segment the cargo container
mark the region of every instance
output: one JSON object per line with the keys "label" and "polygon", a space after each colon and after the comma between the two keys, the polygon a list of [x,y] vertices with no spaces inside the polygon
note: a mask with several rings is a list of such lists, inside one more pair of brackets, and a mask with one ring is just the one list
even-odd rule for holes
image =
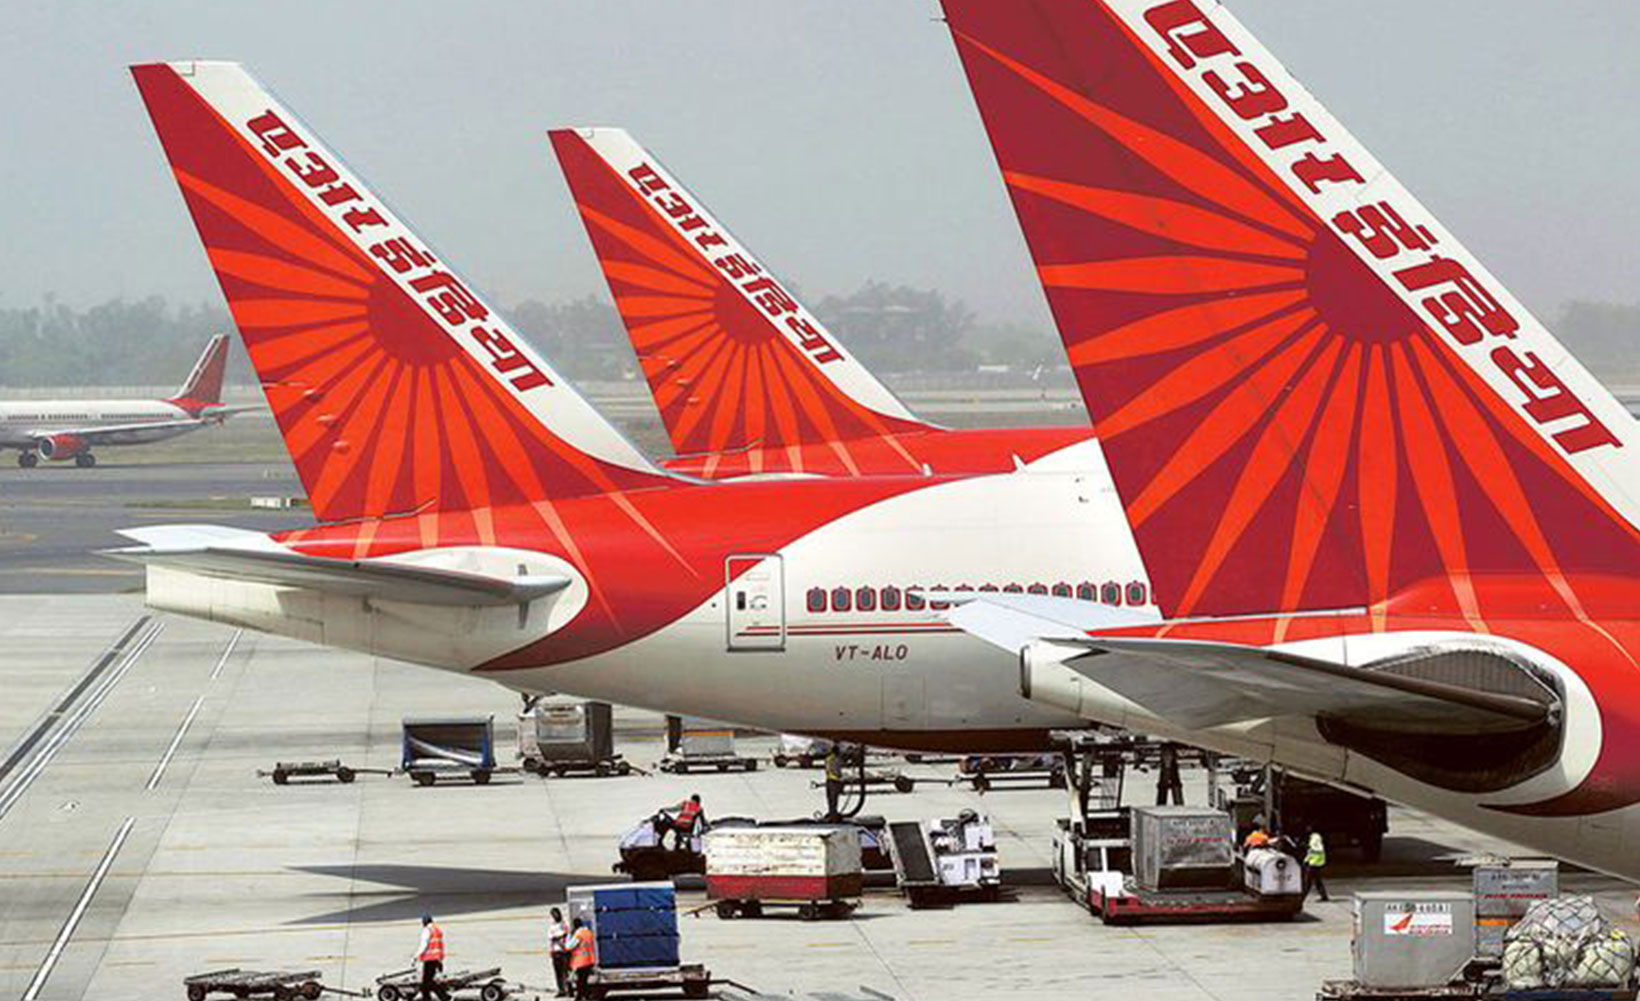
{"label": "cargo container", "polygon": [[600,969],[617,970],[679,966],[679,949],[675,889],[670,882],[612,884],[568,887],[567,894],[570,919],[581,918],[594,933],[597,964]]}
{"label": "cargo container", "polygon": [[401,770],[409,774],[419,785],[430,786],[440,777],[466,773],[475,783],[486,784],[497,768],[494,752],[494,731],[493,716],[469,717],[403,718],[402,723]]}
{"label": "cargo container", "polygon": [[609,703],[560,698],[539,702],[532,711],[518,717],[518,752],[524,770],[544,776],[588,772],[599,776],[630,773],[633,767],[614,751],[612,708]]}
{"label": "cargo container", "polygon": [[1133,808],[1131,815],[1132,852],[1135,884],[1143,890],[1221,890],[1235,887],[1233,831],[1231,817],[1223,811],[1199,807],[1171,806],[1144,806]]}
{"label": "cargo container", "polygon": [[1509,929],[1523,917],[1530,906],[1539,900],[1552,899],[1559,896],[1558,863],[1552,860],[1486,860],[1474,865],[1473,874],[1476,920],[1476,956],[1498,959],[1503,957],[1504,939]]}
{"label": "cargo container", "polygon": [[1356,893],[1354,900],[1354,981],[1362,987],[1376,989],[1410,989],[1443,987],[1457,979],[1476,952],[1475,899],[1471,893],[1450,891]]}
{"label": "cargo container", "polygon": [[[710,830],[705,840],[707,896],[730,906],[719,906],[720,916],[758,913],[761,908],[734,905],[780,903],[837,905],[862,893],[863,877],[859,830],[852,826],[812,826],[724,828]],[[820,916],[811,907],[803,916]]]}

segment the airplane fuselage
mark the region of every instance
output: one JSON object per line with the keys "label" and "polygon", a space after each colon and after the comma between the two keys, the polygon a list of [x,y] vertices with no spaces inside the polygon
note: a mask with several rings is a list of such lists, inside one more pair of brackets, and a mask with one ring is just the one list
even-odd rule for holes
{"label": "airplane fuselage", "polygon": [[0,403],[0,447],[34,451],[44,437],[85,429],[114,428],[130,425],[164,425],[140,427],[112,433],[99,440],[98,445],[142,444],[165,440],[207,425],[199,411],[163,400],[40,400]]}

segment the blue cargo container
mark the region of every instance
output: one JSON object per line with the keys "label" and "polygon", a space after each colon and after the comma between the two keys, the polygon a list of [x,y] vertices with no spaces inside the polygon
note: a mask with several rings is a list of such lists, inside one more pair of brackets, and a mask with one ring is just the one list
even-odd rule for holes
{"label": "blue cargo container", "polygon": [[676,967],[680,964],[675,892],[671,883],[614,884],[568,888],[568,901],[571,919],[580,917],[594,932],[598,965],[602,969],[629,969],[663,967]]}

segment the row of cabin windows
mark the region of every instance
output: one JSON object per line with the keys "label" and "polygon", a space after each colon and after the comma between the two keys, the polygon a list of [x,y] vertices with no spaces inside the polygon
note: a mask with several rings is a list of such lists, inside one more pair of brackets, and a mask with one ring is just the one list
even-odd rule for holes
{"label": "row of cabin windows", "polygon": [[[806,595],[806,610],[815,614],[828,612],[920,611],[924,609],[943,610],[950,607],[950,602],[926,596],[922,593],[890,585],[881,588],[866,586],[852,588],[840,586],[829,589],[818,587],[810,588]],[[1025,586],[1015,583],[1000,586],[989,584],[978,586],[960,585],[953,589],[940,585],[924,589],[929,594],[946,591],[1024,593],[1097,601],[1107,605],[1144,606],[1148,599],[1148,587],[1142,582],[1130,582],[1125,585],[1115,582],[1094,583],[1086,581],[1074,586],[1063,581],[1050,586],[1040,583]]]}

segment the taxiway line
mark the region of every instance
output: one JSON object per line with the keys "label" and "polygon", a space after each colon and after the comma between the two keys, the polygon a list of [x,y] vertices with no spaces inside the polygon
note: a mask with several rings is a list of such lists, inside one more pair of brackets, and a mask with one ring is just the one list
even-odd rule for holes
{"label": "taxiway line", "polygon": [[135,817],[127,817],[122,824],[76,903],[22,997],[22,1001],[36,1001],[112,866],[113,862],[124,845],[134,825]]}
{"label": "taxiway line", "polygon": [[145,790],[152,791],[156,788],[192,723],[202,707],[204,696],[200,695],[194,702],[191,708],[181,723],[170,743],[148,780]]}

